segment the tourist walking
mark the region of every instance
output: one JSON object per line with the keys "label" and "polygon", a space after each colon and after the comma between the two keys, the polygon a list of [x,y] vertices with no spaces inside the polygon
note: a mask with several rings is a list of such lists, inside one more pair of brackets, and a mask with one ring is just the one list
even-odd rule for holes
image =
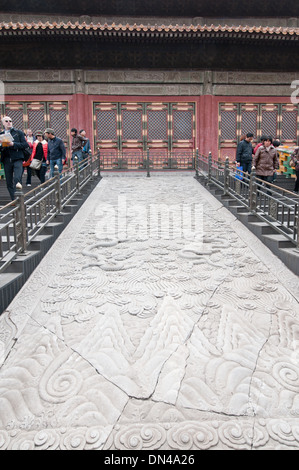
{"label": "tourist walking", "polygon": [[51,128],[47,128],[44,133],[45,137],[48,142],[48,160],[50,164],[50,177],[52,178],[54,175],[54,170],[56,165],[58,166],[58,170],[61,175],[66,157],[66,150],[63,140],[55,136],[55,130]]}
{"label": "tourist walking", "polygon": [[253,147],[252,148],[253,134],[251,133],[247,133],[245,139],[240,142],[237,148],[236,159],[237,164],[242,167],[244,173],[246,173],[250,174],[251,172],[252,167]]}
{"label": "tourist walking", "polygon": [[45,182],[45,178],[48,166],[47,164],[48,148],[48,144],[46,140],[44,138],[42,131],[37,131],[36,134],[36,140],[33,145],[33,149],[31,158],[31,162],[34,158],[41,161],[42,162],[41,167],[39,170],[35,170],[35,172],[41,183],[41,184]]}
{"label": "tourist walking", "polygon": [[[273,140],[273,145],[278,151],[278,149],[281,145],[281,143],[279,139],[277,138]],[[275,171],[273,177],[273,184],[275,184],[277,180],[277,171]],[[279,152],[278,155],[279,157]]]}
{"label": "tourist walking", "polygon": [[12,201],[15,199],[15,194],[16,184],[18,183],[22,184],[23,166],[24,154],[24,150],[30,148],[26,140],[24,133],[20,130],[14,128],[10,117],[6,116],[2,120],[2,124],[4,129],[0,134],[0,142],[1,162],[3,163],[7,188]]}
{"label": "tourist walking", "polygon": [[[271,137],[267,137],[263,145],[259,147],[254,156],[253,161],[253,166],[256,170],[256,176],[267,183],[273,183],[273,177],[276,170],[279,169],[279,158],[277,150],[273,145],[273,140]],[[266,184],[267,188],[270,186]]]}
{"label": "tourist walking", "polygon": [[83,155],[83,159],[86,159],[91,153],[91,148],[90,141],[86,136],[86,131],[83,129],[79,131],[79,135],[87,140],[85,142],[82,149]]}
{"label": "tourist walking", "polygon": [[297,147],[293,153],[292,152],[290,163],[289,163],[291,167],[295,167],[296,176],[296,180],[294,190],[294,192],[298,194],[299,190],[299,146],[298,149]]}
{"label": "tourist walking", "polygon": [[[26,140],[29,145],[30,151],[32,155],[33,146],[34,140],[35,142],[35,137],[31,129],[27,129],[26,138]],[[24,164],[27,162],[24,162],[23,165],[23,173],[26,167],[27,169],[27,173],[26,186],[31,186],[32,175],[32,171],[30,167],[30,166]],[[30,160],[31,160],[30,156],[29,159]]]}
{"label": "tourist walking", "polygon": [[83,153],[82,149],[87,140],[86,138],[79,134],[78,133],[76,128],[72,128],[74,129],[71,129],[71,134],[73,139],[72,142],[72,159],[73,161],[76,156],[78,159],[79,164],[83,159]]}
{"label": "tourist walking", "polygon": [[260,142],[255,146],[253,150],[253,154],[255,155],[257,150],[258,150],[258,148],[262,146],[267,138],[267,136],[262,135],[260,139]]}

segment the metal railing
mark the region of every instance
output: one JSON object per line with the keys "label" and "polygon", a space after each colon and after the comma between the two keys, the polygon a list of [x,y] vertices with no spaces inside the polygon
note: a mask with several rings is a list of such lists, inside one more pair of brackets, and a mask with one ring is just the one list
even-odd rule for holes
{"label": "metal railing", "polygon": [[196,177],[203,176],[208,185],[214,185],[222,191],[223,195],[229,196],[236,200],[243,207],[273,228],[278,233],[284,235],[285,238],[293,243],[295,247],[299,250],[299,199],[291,192],[271,183],[265,182],[257,176],[254,168],[250,175],[239,170],[234,164],[230,164],[227,156],[225,162],[212,159],[211,153],[207,156],[200,155],[197,151],[195,165]]}
{"label": "metal railing", "polygon": [[81,162],[75,161],[73,166],[59,174],[58,169],[55,168],[54,177],[29,192],[25,195],[20,184],[16,191],[16,200],[1,208],[0,213],[0,273],[3,272],[8,265],[18,255],[26,252],[30,244],[54,218],[62,212],[65,207],[75,196],[81,192],[88,182],[92,180],[95,176],[100,176],[100,162],[99,155],[89,157]]}
{"label": "metal railing", "polygon": [[164,154],[164,150],[159,150],[148,149],[145,151],[134,151],[130,150],[116,151],[101,150],[101,171],[117,171],[121,170],[130,171],[146,171],[181,170],[195,170],[195,158],[196,154],[193,149],[183,150],[168,151]]}
{"label": "metal railing", "polygon": [[4,271],[7,266],[18,255],[26,252],[30,244],[55,217],[61,213],[66,205],[96,176],[100,177],[102,170],[111,170],[111,162],[115,169],[123,169],[136,171],[136,165],[149,176],[152,169],[182,169],[195,169],[197,176],[202,175],[205,179],[208,185],[216,185],[224,194],[233,198],[249,211],[275,229],[276,232],[282,234],[299,249],[299,200],[290,192],[270,183],[266,184],[256,176],[254,171],[249,175],[238,170],[234,165],[230,165],[227,157],[225,162],[212,159],[212,155],[204,156],[197,151],[195,155],[181,155],[181,164],[178,165],[178,154],[175,162],[164,156],[150,157],[148,151],[145,159],[141,156],[128,155],[121,161],[115,155],[91,156],[79,163],[75,162],[73,166],[64,171],[60,176],[57,169],[54,177],[24,195],[21,188],[16,191],[16,200],[3,207],[0,211],[0,273]]}

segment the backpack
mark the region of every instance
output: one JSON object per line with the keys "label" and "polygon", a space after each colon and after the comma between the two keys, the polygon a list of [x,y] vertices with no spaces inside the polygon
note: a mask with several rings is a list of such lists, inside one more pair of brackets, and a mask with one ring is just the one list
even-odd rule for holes
{"label": "backpack", "polygon": [[[29,146],[29,144],[28,143],[28,147],[22,150],[24,157],[24,162],[28,162],[29,158],[30,159],[32,152]],[[21,132],[23,132],[15,129],[15,130],[18,135],[20,139],[21,137]]]}
{"label": "backpack", "polygon": [[30,148],[27,148],[23,150],[24,157],[24,161],[26,162],[30,159],[31,155],[31,153]]}

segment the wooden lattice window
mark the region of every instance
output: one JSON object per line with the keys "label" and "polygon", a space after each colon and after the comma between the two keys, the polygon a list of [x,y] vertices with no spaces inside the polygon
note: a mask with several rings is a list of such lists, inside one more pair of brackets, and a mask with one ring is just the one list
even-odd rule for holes
{"label": "wooden lattice window", "polygon": [[168,136],[168,109],[159,109],[151,108],[153,109],[148,109],[147,114],[147,120],[148,140],[150,141],[159,140],[163,140],[161,141],[167,140]]}
{"label": "wooden lattice window", "polygon": [[31,102],[12,101],[4,104],[2,110],[2,114],[9,115],[12,119],[14,127],[26,132],[29,127],[33,132],[34,135],[37,130],[43,131],[48,127],[54,128],[56,135],[64,140],[67,145],[69,138],[68,134],[69,130],[69,125],[68,102],[39,102],[35,101]]}
{"label": "wooden lattice window", "polygon": [[43,131],[45,126],[46,116],[46,114],[45,103],[29,103],[27,106],[27,120],[28,128],[30,128],[33,132],[34,133],[38,130]]}
{"label": "wooden lattice window", "polygon": [[264,105],[262,106],[261,115],[261,134],[263,135],[272,136],[273,138],[277,137],[278,133],[278,106],[276,105]]}
{"label": "wooden lattice window", "polygon": [[57,136],[58,136],[66,142],[68,138],[68,120],[67,103],[49,103],[49,123],[50,127],[54,128]]}
{"label": "wooden lattice window", "polygon": [[253,104],[247,104],[241,106],[241,135],[245,135],[250,132],[255,136],[257,136],[258,116],[258,106]]}
{"label": "wooden lattice window", "polygon": [[236,141],[237,137],[237,124],[238,110],[237,105],[231,104],[223,104],[220,109],[220,137],[222,142],[227,141]]}
{"label": "wooden lattice window", "polygon": [[298,105],[286,104],[259,104],[255,103],[251,104],[237,103],[220,103],[219,108],[219,148],[235,147],[241,136],[251,132],[253,133],[255,141],[258,141],[262,135],[268,135],[280,139],[282,143],[293,145],[298,144],[299,132],[299,117],[298,113],[299,109]]}
{"label": "wooden lattice window", "polygon": [[177,105],[173,110],[172,120],[173,126],[173,140],[177,141],[178,140],[192,140],[193,136],[193,110],[188,107],[184,108],[183,105]]}
{"label": "wooden lattice window", "polygon": [[97,141],[117,141],[117,107],[113,104],[108,103],[105,105],[97,105],[95,109],[96,131],[96,135]]}
{"label": "wooden lattice window", "polygon": [[188,148],[193,148],[195,139],[195,103],[139,103],[94,103],[94,121],[95,141],[97,148],[114,149],[137,149],[144,152],[148,148],[167,149],[171,150],[175,147]]}
{"label": "wooden lattice window", "polygon": [[282,107],[281,128],[281,139],[284,141],[290,142],[292,143],[297,141],[298,113],[298,108],[292,105],[285,105]]}
{"label": "wooden lattice window", "polygon": [[133,140],[142,141],[143,137],[142,127],[143,117],[143,113],[142,106],[137,104],[125,104],[127,105],[122,105],[121,110],[121,114],[122,134],[121,136],[123,141]]}

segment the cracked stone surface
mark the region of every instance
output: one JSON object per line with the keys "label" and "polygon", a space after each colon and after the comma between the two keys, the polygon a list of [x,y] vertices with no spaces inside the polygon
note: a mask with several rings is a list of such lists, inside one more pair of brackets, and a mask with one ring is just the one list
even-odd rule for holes
{"label": "cracked stone surface", "polygon": [[0,450],[17,449],[181,450],[220,449],[299,449],[299,279],[194,179],[191,173],[153,174],[150,179],[142,175],[106,175],[62,234],[0,319]]}

